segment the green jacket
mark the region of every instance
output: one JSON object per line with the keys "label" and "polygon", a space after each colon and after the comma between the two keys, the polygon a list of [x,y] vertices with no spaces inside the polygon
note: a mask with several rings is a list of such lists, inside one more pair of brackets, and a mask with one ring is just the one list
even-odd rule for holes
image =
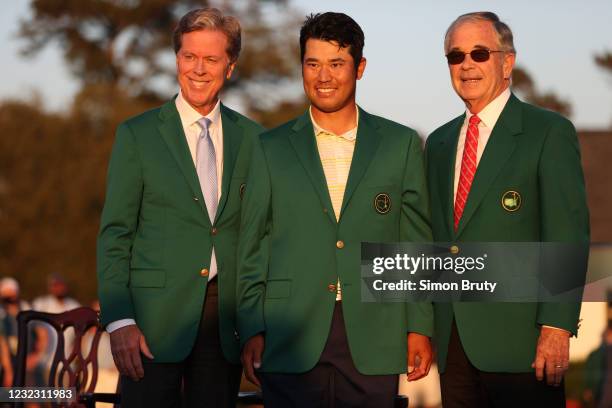
{"label": "green jacket", "polygon": [[[434,131],[427,140],[426,157],[434,240],[444,242],[589,242],[589,222],[582,168],[576,132],[571,122],[559,115],[522,102],[512,95],[496,123],[477,169],[460,224],[456,233],[453,227],[453,185],[456,151],[460,129],[465,119],[465,114],[456,118]],[[435,303],[435,335],[440,369],[444,372],[452,321],[455,317],[462,344],[469,359],[479,370],[494,372],[529,372],[534,358],[541,324],[567,329],[576,335],[580,303]],[[512,190],[521,195],[521,204],[516,211],[506,211],[502,205],[502,196]],[[586,270],[575,271],[584,276]]]}
{"label": "green jacket", "polygon": [[[239,249],[238,306],[238,326],[242,342],[259,333],[265,333],[265,348],[261,371],[298,373],[308,371],[317,363],[328,337],[336,295],[334,286],[339,278],[342,286],[342,304],[348,341],[354,363],[363,374],[386,374],[406,372],[406,336],[408,331],[430,335],[433,326],[431,304],[381,303],[361,303],[360,260],[361,242],[429,241],[431,237],[428,204],[420,140],[413,130],[360,110],[357,139],[339,221],[335,217],[318,151],[309,113],[260,136],[261,144],[255,148],[243,208]],[[390,210],[382,215],[375,208],[375,198],[380,192],[390,197]]]}
{"label": "green jacket", "polygon": [[222,194],[214,223],[210,223],[197,175],[175,104],[173,100],[160,107],[130,119],[119,126],[109,165],[106,198],[101,220],[97,252],[98,289],[101,306],[101,320],[104,325],[120,319],[133,318],[145,336],[156,362],[176,362],[184,359],[192,349],[200,322],[208,278],[200,275],[203,268],[209,268],[212,248],[214,244],[218,266],[220,333],[224,354],[229,361],[239,362],[239,345],[235,328],[235,298],[236,250],[240,219],[241,193],[244,189],[252,146],[262,127],[221,104],[224,151]]}

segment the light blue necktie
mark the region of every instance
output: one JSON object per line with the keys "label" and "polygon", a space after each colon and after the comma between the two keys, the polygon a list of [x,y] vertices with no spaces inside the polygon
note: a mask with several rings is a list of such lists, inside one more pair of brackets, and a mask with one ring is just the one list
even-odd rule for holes
{"label": "light blue necktie", "polygon": [[[210,119],[204,117],[197,121],[202,130],[198,139],[196,157],[196,165],[197,173],[211,224],[213,224],[215,219],[218,203],[217,170],[215,149],[210,135],[209,128],[211,123]],[[209,281],[217,272],[217,266],[215,253],[213,249],[210,266]]]}

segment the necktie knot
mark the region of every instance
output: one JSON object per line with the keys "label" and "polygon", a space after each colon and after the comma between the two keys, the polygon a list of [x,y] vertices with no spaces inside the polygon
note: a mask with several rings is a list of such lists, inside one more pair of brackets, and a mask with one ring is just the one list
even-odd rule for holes
{"label": "necktie knot", "polygon": [[469,121],[469,125],[477,126],[481,121],[481,119],[476,115],[474,115],[470,117]]}
{"label": "necktie knot", "polygon": [[209,128],[211,123],[211,121],[209,118],[203,117],[196,122],[201,126],[202,130],[200,137],[205,137],[208,133]]}

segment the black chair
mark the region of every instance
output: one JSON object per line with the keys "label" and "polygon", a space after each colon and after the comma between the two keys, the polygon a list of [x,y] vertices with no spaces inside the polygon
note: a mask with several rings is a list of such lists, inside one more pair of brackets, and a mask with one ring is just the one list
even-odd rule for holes
{"label": "black chair", "polygon": [[[95,402],[103,402],[117,404],[121,401],[118,393],[94,393],[98,374],[98,346],[103,330],[99,323],[97,312],[87,307],[81,307],[63,313],[55,314],[33,311],[24,311],[19,313],[17,317],[18,325],[18,347],[15,373],[13,387],[25,387],[26,361],[30,339],[28,328],[29,322],[43,322],[49,324],[55,331],[57,335],[57,343],[54,353],[46,386],[61,388],[75,387],[77,398],[77,402],[66,402],[52,403],[52,407],[80,407],[95,408]],[[86,356],[82,347],[83,338],[89,331],[93,331],[91,346]],[[71,349],[65,352],[66,332],[70,327],[74,330],[74,338]],[[24,403],[15,403],[16,408]]]}

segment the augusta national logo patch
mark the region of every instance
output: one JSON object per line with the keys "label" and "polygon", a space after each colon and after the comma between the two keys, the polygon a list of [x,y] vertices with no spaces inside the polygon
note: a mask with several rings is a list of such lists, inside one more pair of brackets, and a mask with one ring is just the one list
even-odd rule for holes
{"label": "augusta national logo patch", "polygon": [[509,212],[515,212],[521,207],[522,201],[521,195],[518,192],[510,190],[505,192],[502,196],[501,200],[501,204],[504,209]]}
{"label": "augusta national logo patch", "polygon": [[390,211],[391,207],[391,201],[390,196],[386,193],[380,193],[375,196],[374,203],[375,210],[380,214],[386,214]]}

